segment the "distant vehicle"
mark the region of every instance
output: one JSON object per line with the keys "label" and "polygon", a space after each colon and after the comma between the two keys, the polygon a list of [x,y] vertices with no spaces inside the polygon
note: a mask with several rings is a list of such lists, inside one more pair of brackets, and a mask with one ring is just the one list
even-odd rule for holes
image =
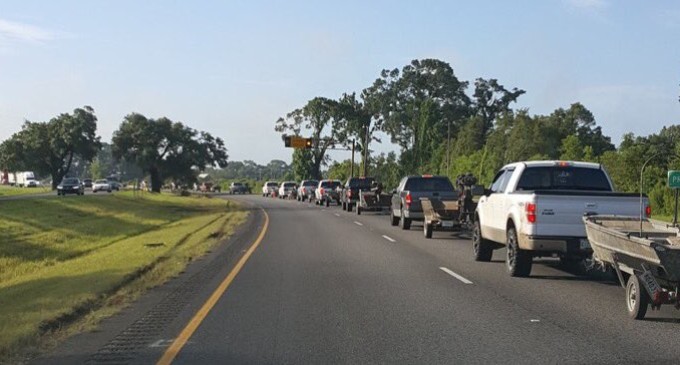
{"label": "distant vehicle", "polygon": [[320,205],[324,205],[329,206],[331,201],[337,202],[336,204],[340,205],[340,191],[339,189],[342,185],[341,181],[337,180],[321,180],[315,192],[315,204]]}
{"label": "distant vehicle", "polygon": [[288,197],[293,194],[296,194],[297,190],[297,183],[294,181],[286,181],[281,183],[279,189],[278,194],[279,198],[283,199]]}
{"label": "distant vehicle", "polygon": [[210,192],[212,191],[214,184],[211,182],[203,182],[199,187],[199,189],[200,191],[205,193]]}
{"label": "distant vehicle", "polygon": [[60,195],[74,194],[79,195],[84,195],[84,187],[80,181],[76,178],[64,178],[61,183],[57,187],[57,194]]}
{"label": "distant vehicle", "polygon": [[211,189],[212,192],[219,193],[221,192],[221,186],[218,184],[214,184]]}
{"label": "distant vehicle", "polygon": [[[508,164],[498,171],[490,187],[480,199],[475,212],[475,224],[473,232],[473,251],[475,261],[490,261],[494,249],[506,246],[506,267],[510,275],[519,277],[528,276],[531,272],[533,257],[558,255],[564,264],[573,265],[591,256],[592,252],[583,220],[584,214],[640,216],[640,194],[615,193],[610,178],[600,164],[583,162],[559,161],[532,161]],[[652,214],[646,197],[641,200],[648,215]]]}
{"label": "distant vehicle", "polygon": [[8,173],[8,180],[9,184],[13,186],[24,187],[35,187],[39,185],[37,181],[33,172],[31,171],[25,171],[21,172]]}
{"label": "distant vehicle", "polygon": [[121,189],[122,185],[119,181],[113,178],[107,178],[106,180],[110,186],[112,190],[118,191]]}
{"label": "distant vehicle", "polygon": [[233,182],[230,184],[229,193],[232,194],[247,194],[248,192],[248,187],[244,184],[240,182]]}
{"label": "distant vehicle", "polygon": [[297,200],[299,201],[312,200],[315,195],[315,191],[318,185],[318,180],[302,180],[299,185],[298,188]]}
{"label": "distant vehicle", "polygon": [[342,209],[346,211],[352,211],[353,208],[358,200],[359,196],[359,190],[367,191],[371,189],[372,183],[376,180],[372,177],[350,177],[347,181],[342,189],[340,197]]}
{"label": "distant vehicle", "polygon": [[268,196],[275,195],[278,191],[278,183],[273,181],[266,181],[262,188],[262,196],[266,197]]}
{"label": "distant vehicle", "polygon": [[[113,192],[112,191],[112,188],[108,181],[103,179],[99,179],[101,180],[97,180],[93,183],[91,183],[92,190],[93,194],[101,191],[105,191],[109,193]],[[86,186],[83,182],[83,187],[87,187]]]}
{"label": "distant vehicle", "polygon": [[425,198],[458,199],[458,194],[454,188],[452,183],[448,177],[442,176],[423,175],[421,176],[408,176],[403,178],[396,189],[393,193],[391,207],[391,224],[394,226],[401,224],[401,228],[405,230],[410,229],[412,221],[424,221],[424,216],[420,200],[420,198]]}
{"label": "distant vehicle", "polygon": [[93,180],[89,178],[87,178],[82,180],[82,183],[85,188],[93,188]]}

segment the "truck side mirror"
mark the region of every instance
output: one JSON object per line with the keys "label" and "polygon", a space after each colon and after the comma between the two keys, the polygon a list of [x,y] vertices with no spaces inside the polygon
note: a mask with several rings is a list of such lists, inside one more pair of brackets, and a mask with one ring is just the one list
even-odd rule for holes
{"label": "truck side mirror", "polygon": [[473,196],[479,196],[486,195],[486,189],[481,185],[475,185],[471,187],[471,192]]}
{"label": "truck side mirror", "polygon": [[397,190],[395,189],[394,188],[391,192],[391,194],[396,195],[397,194]]}

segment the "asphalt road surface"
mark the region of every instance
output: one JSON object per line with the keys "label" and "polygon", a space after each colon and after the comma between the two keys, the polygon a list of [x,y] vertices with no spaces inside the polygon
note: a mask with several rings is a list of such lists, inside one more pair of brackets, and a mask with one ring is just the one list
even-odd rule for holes
{"label": "asphalt road surface", "polygon": [[[495,251],[493,263],[473,262],[469,238],[455,233],[435,232],[432,240],[423,238],[422,227],[415,223],[409,232],[390,226],[388,216],[368,213],[358,216],[335,207],[323,208],[305,203],[252,196],[230,198],[252,206],[262,207],[268,214],[269,226],[262,242],[174,359],[174,364],[279,363],[327,364],[340,363],[580,363],[678,363],[680,359],[680,313],[670,306],[649,313],[645,321],[633,321],[626,316],[623,288],[603,275],[589,275],[561,270],[556,260],[546,259],[535,265],[530,278],[512,278],[507,275],[503,261],[504,250]],[[201,287],[163,328],[145,340],[142,349],[123,362],[150,363],[156,362],[235,263],[235,258],[225,260],[214,278],[203,281]],[[251,245],[262,225],[264,214],[254,209],[239,250],[238,257]],[[64,347],[74,349],[97,348],[84,336],[76,336]],[[102,334],[119,327],[118,339],[124,331],[115,316],[102,326]],[[147,309],[134,309],[117,317],[141,315],[155,306],[147,303]],[[80,357],[54,356],[47,362],[77,362]],[[207,262],[221,258],[217,252]]]}

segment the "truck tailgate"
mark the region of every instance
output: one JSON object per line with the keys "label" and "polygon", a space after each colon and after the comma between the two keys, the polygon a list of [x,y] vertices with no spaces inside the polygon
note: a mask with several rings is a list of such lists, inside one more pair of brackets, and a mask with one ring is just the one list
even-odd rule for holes
{"label": "truck tailgate", "polygon": [[[640,209],[639,198],[631,195],[615,194],[608,195],[604,194],[539,194],[535,196],[536,210],[536,223],[532,225],[526,225],[533,230],[530,234],[540,236],[586,237],[585,226],[582,220],[584,214],[588,213],[597,214],[607,214],[631,216],[639,216]],[[643,204],[647,204],[646,197]]]}
{"label": "truck tailgate", "polygon": [[409,192],[411,196],[411,200],[412,202],[409,208],[409,211],[414,212],[422,212],[422,205],[419,198],[426,198],[433,199],[431,198],[448,199],[458,199],[458,192],[453,191],[449,192],[414,192]]}

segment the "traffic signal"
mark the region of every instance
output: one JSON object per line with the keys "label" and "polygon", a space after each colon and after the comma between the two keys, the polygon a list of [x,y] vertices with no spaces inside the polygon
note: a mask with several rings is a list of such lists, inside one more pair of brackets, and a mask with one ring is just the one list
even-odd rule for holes
{"label": "traffic signal", "polygon": [[297,136],[284,136],[283,138],[285,147],[299,148],[306,149],[311,149],[313,146],[313,142],[312,138],[305,138]]}

